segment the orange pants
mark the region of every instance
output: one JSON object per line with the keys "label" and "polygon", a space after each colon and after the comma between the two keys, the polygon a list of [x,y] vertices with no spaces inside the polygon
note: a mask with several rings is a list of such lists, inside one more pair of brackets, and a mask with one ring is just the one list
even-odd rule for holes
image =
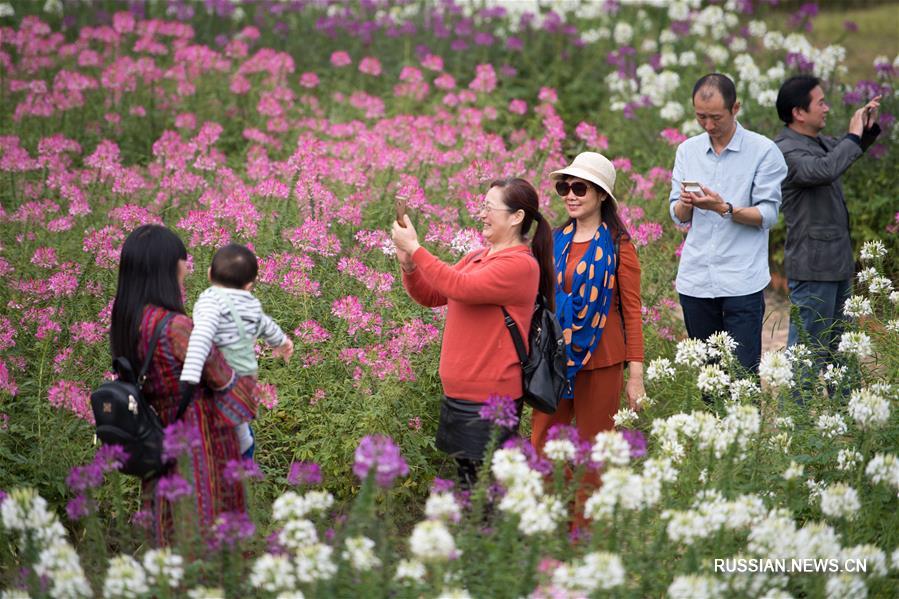
{"label": "orange pants", "polygon": [[[623,384],[623,362],[608,367],[589,370],[582,370],[575,376],[574,399],[561,399],[556,412],[552,415],[533,411],[531,443],[542,456],[548,430],[555,424],[570,424],[574,418],[576,428],[581,438],[592,443],[597,433],[612,429],[614,425],[613,417],[618,411]],[[588,470],[582,478],[576,496],[574,525],[580,527],[588,523],[583,514],[583,504],[589,496],[599,485],[599,474],[594,470]]]}

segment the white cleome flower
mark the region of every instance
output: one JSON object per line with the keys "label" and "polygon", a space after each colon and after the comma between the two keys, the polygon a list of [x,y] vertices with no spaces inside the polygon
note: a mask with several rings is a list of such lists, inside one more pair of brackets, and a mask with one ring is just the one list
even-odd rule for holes
{"label": "white cleome flower", "polygon": [[425,507],[425,514],[428,519],[434,519],[443,520],[447,522],[458,522],[461,517],[461,509],[452,492],[444,492],[442,493],[432,493],[428,498]]}
{"label": "white cleome flower", "polygon": [[860,360],[870,357],[873,353],[873,346],[870,337],[865,333],[858,331],[850,331],[842,334],[838,347],[838,351],[856,356]]}
{"label": "white cleome flower", "polygon": [[667,358],[656,358],[649,363],[646,370],[646,378],[648,382],[663,381],[674,378],[675,374],[675,370],[671,364],[671,361]]}
{"label": "white cleome flower", "polygon": [[409,540],[410,550],[415,557],[424,563],[446,561],[455,557],[457,553],[454,538],[442,522],[434,520],[424,520],[415,526]]}
{"label": "white cleome flower", "polygon": [[680,341],[677,345],[675,360],[675,364],[697,368],[705,364],[707,359],[708,351],[705,342],[701,340],[688,338]]}
{"label": "white cleome flower", "polygon": [[820,496],[821,510],[827,516],[834,518],[845,518],[850,519],[854,518],[861,506],[857,491],[852,487],[843,483],[836,483],[829,486],[822,491]]}
{"label": "white cleome flower", "polygon": [[883,427],[889,419],[890,411],[890,404],[888,399],[876,392],[872,387],[852,391],[848,405],[848,413],[862,429],[867,430]]}
{"label": "white cleome flower", "polygon": [[871,240],[873,241],[868,241],[863,244],[860,254],[860,259],[863,261],[871,261],[885,257],[887,253],[887,250],[882,240]]}
{"label": "white cleome flower", "polygon": [[585,595],[591,594],[598,590],[610,590],[620,586],[624,583],[625,571],[622,561],[617,554],[606,552],[591,552],[579,559],[556,569],[553,573],[553,584],[570,591]]}
{"label": "white cleome flower", "polygon": [[149,592],[146,575],[140,563],[130,556],[126,555],[114,556],[110,561],[103,587],[104,598],[135,598],[143,596]]}
{"label": "white cleome flower", "polygon": [[786,480],[792,480],[802,476],[804,472],[804,466],[795,462],[796,461],[791,461],[789,466],[782,476]]}
{"label": "white cleome flower", "polygon": [[351,567],[358,572],[364,572],[369,571],[381,565],[381,560],[374,554],[375,542],[365,536],[348,537],[345,542],[345,548],[342,554],[342,558],[350,563]]}
{"label": "white cleome flower", "polygon": [[544,533],[552,533],[566,516],[566,510],[561,500],[554,496],[544,496],[538,501],[533,502],[519,512],[519,529],[524,535],[529,536]]}
{"label": "white cleome flower", "polygon": [[832,576],[828,578],[825,589],[827,599],[865,599],[868,595],[867,588],[863,579],[859,575],[845,573]]}
{"label": "white cleome flower", "polygon": [[639,417],[637,413],[629,408],[620,408],[613,417],[614,422],[616,427],[621,428],[628,428],[633,426],[638,421]]}
{"label": "white cleome flower", "polygon": [[837,461],[837,468],[841,471],[850,471],[855,469],[863,460],[863,455],[859,452],[853,449],[842,449],[838,452]]}
{"label": "white cleome flower", "polygon": [[874,312],[869,298],[862,296],[852,296],[846,300],[843,310],[847,316],[854,318],[869,316]]}
{"label": "white cleome flower", "polygon": [[684,117],[685,111],[683,105],[679,102],[673,101],[669,101],[661,108],[659,114],[665,120],[671,122],[679,121]]}
{"label": "white cleome flower", "polygon": [[509,448],[507,449],[500,449],[495,452],[492,459],[491,470],[494,476],[501,483],[508,486],[518,479],[526,476],[530,470],[525,456],[518,448]]}
{"label": "white cleome flower", "polygon": [[817,429],[827,438],[832,439],[843,435],[847,432],[848,428],[846,423],[842,416],[833,412],[832,414],[821,414],[818,419],[816,425]]}
{"label": "white cleome flower", "polygon": [[753,381],[749,379],[739,379],[732,382],[730,388],[731,401],[738,403],[742,403],[758,395],[760,390],[757,384]]}
{"label": "white cleome flower", "polygon": [[865,469],[865,474],[874,484],[885,483],[891,486],[896,490],[899,490],[899,460],[896,455],[877,453],[869,462]]}
{"label": "white cleome flower", "polygon": [[604,431],[597,434],[595,440],[591,453],[591,458],[594,463],[619,466],[624,466],[628,464],[630,460],[630,444],[619,431]]}
{"label": "white cleome flower", "polygon": [[403,559],[398,562],[396,573],[394,577],[397,580],[413,582],[419,582],[423,581],[426,574],[426,568],[421,562],[414,560]]}
{"label": "white cleome flower", "polygon": [[697,378],[697,387],[701,392],[709,394],[719,394],[724,393],[728,389],[730,382],[729,376],[716,363],[702,366]]}
{"label": "white cleome flower", "polygon": [[314,523],[306,519],[294,519],[285,523],[278,535],[279,543],[285,547],[296,550],[296,549],[313,545],[318,542],[318,536]]}
{"label": "white cleome flower", "polygon": [[865,283],[880,275],[875,267],[868,267],[863,269],[856,274],[856,278],[859,283]]}
{"label": "white cleome flower", "polygon": [[893,285],[891,280],[886,277],[878,276],[871,279],[868,289],[871,294],[876,295],[889,295],[893,290]]}
{"label": "white cleome flower", "polygon": [[628,45],[632,39],[634,34],[633,26],[624,21],[619,21],[614,27],[612,35],[614,41],[619,45]]}
{"label": "white cleome flower", "polygon": [[37,575],[52,581],[49,596],[63,598],[94,597],[93,592],[84,574],[77,552],[66,540],[60,538],[52,541],[41,551],[34,566],[34,570]]}
{"label": "white cleome flower", "polygon": [[544,445],[544,454],[551,460],[555,462],[563,463],[572,461],[576,456],[577,450],[573,443],[569,440],[565,439],[555,439],[547,441]]}
{"label": "white cleome flower", "polygon": [[329,580],[337,573],[337,565],[332,559],[333,549],[329,546],[318,543],[299,548],[295,553],[294,557],[297,580],[302,583],[309,583],[321,580]]}
{"label": "white cleome flower", "polygon": [[759,374],[761,379],[774,389],[789,388],[793,386],[793,375],[792,366],[784,351],[769,351],[762,355],[759,367]]}
{"label": "white cleome flower", "polygon": [[183,563],[183,558],[166,547],[161,549],[150,550],[144,555],[143,563],[149,583],[155,585],[160,585],[164,584],[170,588],[177,587],[182,579],[184,574]]}
{"label": "white cleome flower", "polygon": [[255,561],[250,576],[250,582],[253,588],[273,593],[292,590],[296,583],[296,578],[293,565],[287,555],[276,555],[265,553]]}
{"label": "white cleome flower", "polygon": [[695,575],[682,575],[676,577],[668,587],[667,591],[669,599],[714,599],[725,597],[726,586],[725,584],[709,576]]}

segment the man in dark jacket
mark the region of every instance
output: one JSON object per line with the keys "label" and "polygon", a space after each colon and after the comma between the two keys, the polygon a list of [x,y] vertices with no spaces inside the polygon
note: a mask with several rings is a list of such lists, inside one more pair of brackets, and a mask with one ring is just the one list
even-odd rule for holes
{"label": "man in dark jacket", "polygon": [[842,332],[843,304],[850,294],[855,268],[848,213],[840,178],[873,142],[881,130],[876,123],[880,97],[875,98],[854,113],[850,121],[848,133],[840,139],[819,135],[825,126],[829,109],[819,79],[805,75],[790,78],[780,88],[776,103],[779,117],[786,125],[775,140],[787,163],[788,173],[782,184],[782,209],[787,227],[784,261],[792,303],[798,307],[801,322],[792,321],[788,338],[788,347],[801,342],[800,330],[804,329],[817,356],[818,368],[835,348]]}

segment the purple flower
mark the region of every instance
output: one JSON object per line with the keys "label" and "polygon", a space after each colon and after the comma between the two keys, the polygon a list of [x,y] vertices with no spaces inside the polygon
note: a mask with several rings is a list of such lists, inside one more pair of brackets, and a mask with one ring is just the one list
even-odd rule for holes
{"label": "purple flower", "polygon": [[156,491],[157,496],[169,501],[174,502],[182,498],[193,494],[193,488],[185,479],[178,474],[170,474],[170,475],[160,478],[157,484]]}
{"label": "purple flower", "polygon": [[7,496],[7,494],[5,491],[1,490],[0,491],[0,504],[2,504],[2,503]]}
{"label": "purple flower", "polygon": [[288,555],[288,549],[282,545],[279,539],[281,531],[281,529],[277,529],[270,534],[266,539],[267,552],[274,555]]}
{"label": "purple flower", "polygon": [[511,397],[494,394],[489,396],[479,412],[480,419],[491,421],[494,425],[507,429],[516,429],[519,419],[517,405]]}
{"label": "purple flower", "polygon": [[121,445],[102,445],[97,451],[94,457],[93,463],[100,468],[103,473],[119,470],[128,459],[129,455]]}
{"label": "purple flower", "polygon": [[647,451],[647,444],[645,436],[641,431],[634,429],[625,429],[620,432],[630,446],[630,455],[632,460],[646,455]]}
{"label": "purple flower", "polygon": [[77,521],[91,513],[91,505],[86,495],[77,495],[66,504],[66,511],[70,520]]}
{"label": "purple flower", "polygon": [[323,478],[321,470],[318,464],[311,462],[295,462],[290,465],[289,473],[287,479],[288,483],[295,486],[302,485],[316,485],[321,483]]}
{"label": "purple flower", "polygon": [[443,479],[436,476],[432,482],[430,490],[431,493],[442,493],[452,491],[455,485],[455,483],[451,480]]}
{"label": "purple flower", "polygon": [[177,460],[182,454],[189,454],[192,450],[200,448],[202,444],[200,435],[195,426],[183,420],[178,420],[165,428],[163,446],[163,460],[167,461],[172,460]]}
{"label": "purple flower", "polygon": [[518,436],[514,436],[505,442],[502,446],[504,448],[517,448],[524,454],[528,461],[529,466],[533,469],[544,475],[552,474],[553,470],[552,462],[540,456],[529,441]]}
{"label": "purple flower", "polygon": [[389,488],[397,477],[408,475],[409,468],[402,456],[398,447],[389,436],[381,435],[370,435],[363,438],[356,450],[353,472],[361,480],[366,479],[370,472],[374,472],[375,483],[384,488]]}
{"label": "purple flower", "polygon": [[153,513],[147,510],[139,510],[132,515],[131,520],[132,524],[142,529],[149,530],[153,523]]}
{"label": "purple flower", "polygon": [[209,546],[214,552],[225,548],[232,549],[242,541],[250,539],[254,536],[256,529],[255,525],[245,512],[223,512],[217,519],[209,539]]}
{"label": "purple flower", "polygon": [[85,465],[73,467],[66,479],[66,483],[69,488],[77,493],[82,493],[87,490],[99,487],[103,482],[103,471],[99,464],[93,463]]}
{"label": "purple flower", "polygon": [[842,23],[845,31],[852,33],[858,32],[859,27],[855,21],[847,20]]}
{"label": "purple flower", "polygon": [[860,104],[863,100],[863,95],[861,91],[855,90],[852,90],[845,92],[842,98],[844,105],[851,105]]}
{"label": "purple flower", "polygon": [[245,459],[229,460],[226,464],[223,474],[226,480],[233,483],[241,482],[245,480],[262,480],[264,476],[257,463],[251,458]]}

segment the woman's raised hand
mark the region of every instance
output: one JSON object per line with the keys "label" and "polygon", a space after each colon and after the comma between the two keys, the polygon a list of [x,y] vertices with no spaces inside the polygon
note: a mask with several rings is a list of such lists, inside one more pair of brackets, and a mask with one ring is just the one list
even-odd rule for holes
{"label": "woman's raised hand", "polygon": [[396,247],[401,263],[403,262],[402,252],[408,255],[409,262],[411,262],[411,256],[420,246],[417,234],[407,214],[403,216],[405,227],[394,221],[392,227],[392,239]]}

